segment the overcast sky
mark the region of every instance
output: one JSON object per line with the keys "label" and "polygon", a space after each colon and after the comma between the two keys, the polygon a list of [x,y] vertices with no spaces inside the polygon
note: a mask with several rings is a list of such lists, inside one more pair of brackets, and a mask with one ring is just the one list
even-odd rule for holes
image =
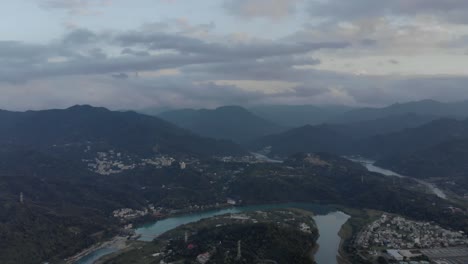
{"label": "overcast sky", "polygon": [[3,0],[0,13],[0,109],[20,110],[31,109],[62,108],[77,104],[89,104],[117,109],[205,107],[209,108],[222,105],[291,104],[341,104],[357,106],[380,106],[393,103],[424,99],[447,101],[468,100],[468,0],[196,0]]}

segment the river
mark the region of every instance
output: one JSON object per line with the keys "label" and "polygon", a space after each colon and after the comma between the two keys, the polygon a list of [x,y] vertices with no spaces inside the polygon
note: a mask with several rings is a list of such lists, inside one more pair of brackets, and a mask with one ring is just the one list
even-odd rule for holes
{"label": "river", "polygon": [[410,178],[425,186],[434,194],[440,198],[444,199],[448,199],[445,193],[439,188],[435,185],[429,182],[415,178],[410,177],[402,175],[393,171],[379,167],[375,165],[375,161],[367,159],[363,159],[361,158],[357,159],[353,158],[349,158],[350,160],[363,164],[369,171],[379,173],[386,176],[393,176],[403,178]]}
{"label": "river", "polygon": [[[146,225],[140,228],[136,229],[136,233],[142,235],[140,240],[147,241],[152,240],[152,237],[156,236],[175,228],[181,225],[190,223],[218,215],[230,213],[239,213],[260,210],[277,209],[294,207],[310,211],[315,214],[315,219],[320,236],[318,240],[319,249],[314,256],[318,264],[333,264],[337,263],[336,257],[338,253],[339,246],[341,238],[337,235],[342,226],[349,218],[349,216],[336,210],[332,207],[324,205],[312,204],[301,204],[293,203],[291,204],[282,204],[255,206],[238,207],[227,209],[197,213],[188,214],[169,218]],[[363,164],[369,171],[379,173],[386,176],[407,177],[390,170],[379,167],[375,165],[375,161],[366,159],[349,159]],[[92,264],[101,257],[112,253],[118,251],[118,248],[104,247],[91,253],[76,263],[79,264]],[[447,195],[433,184],[419,179],[411,178],[425,186],[436,195],[443,199],[447,199]],[[282,162],[274,160],[266,160],[269,162]]]}
{"label": "river", "polygon": [[[315,204],[287,203],[289,204],[280,204],[252,206],[238,207],[227,209],[197,213],[188,214],[169,218],[145,225],[135,230],[137,234],[141,234],[141,240],[146,241],[150,241],[154,237],[182,225],[198,221],[202,219],[224,214],[233,213],[239,213],[252,211],[278,209],[285,208],[297,208],[307,210],[313,212],[315,216],[314,219],[316,222],[320,237],[317,242],[319,245],[319,249],[315,254],[315,258],[318,264],[333,264],[337,263],[337,256],[341,239],[338,234],[342,226],[351,217],[330,206]],[[117,251],[117,249],[108,248],[104,248],[93,252],[76,263],[79,264],[92,264],[98,259],[103,256]]]}

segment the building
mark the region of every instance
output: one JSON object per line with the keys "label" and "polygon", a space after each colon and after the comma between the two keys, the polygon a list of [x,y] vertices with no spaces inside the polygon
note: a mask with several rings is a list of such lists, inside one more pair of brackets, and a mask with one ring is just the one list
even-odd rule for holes
{"label": "building", "polygon": [[180,169],[182,170],[186,169],[186,163],[184,162],[180,162]]}
{"label": "building", "polygon": [[237,201],[231,198],[227,198],[227,204],[232,205],[236,205],[237,203]]}
{"label": "building", "polygon": [[168,158],[162,158],[161,161],[161,165],[164,167],[168,167],[172,165],[172,159]]}
{"label": "building", "polygon": [[400,254],[398,250],[389,249],[388,251],[387,249],[387,253],[390,258],[396,261],[403,261],[404,259],[404,257]]}
{"label": "building", "polygon": [[403,256],[403,257],[407,259],[411,259],[413,258],[422,256],[422,253],[418,250],[399,250],[398,253]]}
{"label": "building", "polygon": [[201,254],[197,256],[197,262],[201,264],[205,264],[206,263],[210,260],[211,256],[212,255],[208,252]]}

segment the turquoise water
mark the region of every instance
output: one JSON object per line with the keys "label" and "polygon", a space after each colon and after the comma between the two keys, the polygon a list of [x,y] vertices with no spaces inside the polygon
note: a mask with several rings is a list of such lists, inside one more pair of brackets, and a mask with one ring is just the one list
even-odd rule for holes
{"label": "turquoise water", "polygon": [[[135,230],[137,234],[141,234],[141,241],[150,241],[156,236],[173,229],[179,226],[215,216],[231,213],[239,213],[253,211],[287,208],[297,208],[312,211],[315,215],[315,219],[320,236],[317,242],[319,245],[319,249],[315,255],[315,258],[318,264],[335,264],[341,238],[337,235],[342,226],[350,217],[330,206],[315,204],[287,203],[286,204],[277,204],[239,207],[212,211],[183,215],[169,218],[145,225]],[[116,251],[115,249],[107,248],[103,248],[92,253],[85,258],[77,262],[77,264],[91,264],[101,257]]]}
{"label": "turquoise water", "polygon": [[342,226],[349,218],[349,216],[341,212],[336,211],[336,209],[330,206],[314,204],[288,203],[290,204],[278,204],[240,207],[215,211],[186,215],[167,219],[143,226],[137,229],[135,233],[142,235],[141,240],[146,241],[151,241],[153,236],[157,236],[167,231],[182,225],[219,215],[231,213],[239,213],[253,211],[287,208],[298,208],[310,211],[315,214],[315,219],[320,236],[317,242],[319,245],[319,251],[314,255],[318,264],[333,264],[337,263],[336,259],[341,238],[337,235]]}
{"label": "turquoise water", "polygon": [[117,251],[119,249],[108,247],[100,249],[99,249],[93,252],[76,262],[75,264],[91,264],[98,260],[100,258],[109,254],[111,254]]}

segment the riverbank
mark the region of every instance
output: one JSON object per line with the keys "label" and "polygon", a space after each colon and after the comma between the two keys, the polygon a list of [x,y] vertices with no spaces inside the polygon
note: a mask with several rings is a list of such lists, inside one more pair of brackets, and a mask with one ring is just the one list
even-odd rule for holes
{"label": "riverbank", "polygon": [[[286,208],[294,207],[303,209],[306,207],[310,210],[317,212],[323,217],[325,215],[330,215],[328,219],[322,222],[330,223],[346,216],[351,218],[346,218],[334,233],[329,230],[325,230],[321,235],[325,237],[338,236],[338,240],[336,243],[337,249],[334,256],[338,264],[351,264],[350,259],[350,255],[347,251],[347,245],[355,234],[364,226],[378,217],[381,213],[373,210],[355,209],[339,205],[309,204],[293,203],[291,204],[263,204],[252,206],[232,207],[214,211],[199,211],[196,213],[182,215],[178,214],[173,216],[160,219],[150,226],[149,223],[138,228],[148,229],[144,232],[150,233],[156,235],[160,233],[159,231],[170,230],[178,226],[183,224],[182,218],[191,222],[221,214],[246,212],[254,210],[266,210],[279,207]],[[119,245],[118,241],[112,240],[93,247],[94,251],[108,247],[115,250],[92,259],[86,262],[77,262],[80,264],[90,264],[92,263],[101,264],[133,249],[145,245],[146,242],[130,240],[124,238],[126,242]],[[153,232],[150,227],[157,223],[163,230],[157,230]],[[89,249],[81,254],[81,258],[91,254],[93,250]],[[329,244],[323,244],[323,249],[332,246]],[[165,221],[174,222],[174,226],[167,222]],[[341,211],[345,213],[337,213]],[[315,250],[319,250],[318,246]]]}
{"label": "riverbank", "polygon": [[[91,255],[95,252],[106,249],[102,256],[98,256],[99,260],[103,258],[114,254],[122,251],[128,249],[129,246],[123,246],[120,240],[124,239],[129,243],[135,240],[127,240],[127,237],[116,236],[110,240],[105,241],[97,243],[92,246],[65,260],[65,264],[72,264],[76,263],[81,264],[98,263],[95,258],[92,262],[82,261]],[[128,222],[136,225],[136,229],[145,225],[159,221],[163,221],[170,218],[181,216],[189,214],[202,213],[211,211],[216,210],[225,210],[237,208],[235,206],[227,204],[220,204],[218,205],[210,205],[204,206],[198,209],[188,208],[177,210],[172,210],[173,212],[163,215],[165,216],[151,218],[145,217]]]}
{"label": "riverbank", "polygon": [[[216,248],[216,250],[209,250],[213,263],[224,263],[222,260],[227,258],[231,264],[236,257],[238,241],[242,240],[242,257],[246,259],[248,263],[253,263],[254,258],[277,260],[281,263],[288,263],[286,259],[294,257],[304,260],[304,252],[309,251],[316,240],[318,235],[313,218],[313,213],[307,210],[290,209],[281,207],[274,210],[245,210],[237,214],[224,214],[186,224],[165,232],[153,243],[147,243],[128,252],[123,253],[112,259],[112,263],[121,264],[133,263],[138,264],[157,263],[161,261],[170,262],[179,261],[183,259],[192,260],[199,254],[203,254],[208,249]],[[169,227],[158,225],[160,231]],[[173,219],[174,222],[179,222],[184,219]],[[324,248],[330,248],[330,244],[324,244]],[[188,245],[192,253],[187,255]],[[310,261],[300,261],[297,263],[310,263]],[[332,262],[326,261],[319,264],[328,264]],[[261,239],[268,236],[267,240]]]}
{"label": "riverbank", "polygon": [[338,234],[341,238],[340,246],[338,252],[337,260],[338,264],[352,264],[353,252],[349,252],[350,244],[352,240],[364,227],[378,219],[384,212],[374,210],[366,209],[357,209],[346,207],[340,207],[340,210],[351,216],[345,224],[343,225]]}
{"label": "riverbank", "polygon": [[87,257],[94,252],[106,248],[113,249],[117,251],[120,251],[125,249],[128,245],[128,241],[127,237],[117,236],[115,236],[110,240],[96,244],[89,248],[84,250],[81,252],[67,259],[66,259],[65,263],[67,264],[71,264],[80,263],[83,259]]}
{"label": "riverbank", "polygon": [[339,246],[339,248],[337,258],[337,263],[340,264],[353,264],[347,259],[349,259],[347,255],[346,251],[344,247],[345,243],[349,241],[353,236],[353,231],[351,226],[349,223],[349,219],[342,227],[339,232],[338,234],[341,239]]}
{"label": "riverbank", "polygon": [[[81,264],[88,264],[99,263],[98,260],[106,259],[108,257],[112,255],[117,255],[128,249],[128,245],[126,248],[119,243],[119,236],[116,236],[110,240],[99,242],[88,248],[83,250],[75,255],[66,259],[64,263],[67,264],[72,264],[76,263]],[[227,204],[221,204],[216,206],[214,205],[205,206],[199,209],[192,209],[188,208],[176,210],[161,217],[153,218],[142,218],[131,222],[136,225],[135,230],[149,224],[168,219],[193,214],[201,214],[213,211],[232,210],[234,213],[237,207]],[[127,240],[127,243],[131,243],[133,240]],[[97,252],[99,256],[94,256]],[[124,239],[128,239],[125,236]],[[87,260],[89,257],[91,260]],[[102,253],[98,251],[103,251]]]}
{"label": "riverbank", "polygon": [[132,240],[134,241],[128,241],[126,247],[123,248],[117,251],[107,255],[102,256],[93,263],[96,264],[103,264],[110,260],[115,258],[122,254],[123,254],[139,247],[142,247],[148,243],[149,242],[136,241]]}
{"label": "riverbank", "polygon": [[[339,211],[335,205],[314,204],[292,203],[287,204],[268,204],[252,206],[234,207],[227,209],[195,214],[174,217],[158,221],[151,225],[146,226],[136,230],[137,234],[156,236],[166,232],[186,223],[191,223],[217,215],[229,213],[239,213],[288,208],[297,208],[309,211],[315,214],[314,220],[318,219],[321,224],[320,231],[323,238],[319,241],[322,246],[316,256],[320,261],[316,261],[320,264],[335,263],[341,238],[337,235],[343,224],[347,221],[349,216]],[[108,260],[123,255],[132,255],[132,248],[138,247],[138,241],[132,241],[128,247],[117,252],[113,251],[105,255],[101,255],[98,262],[94,257],[93,261],[79,263],[81,264],[102,263]],[[158,252],[157,250],[152,250],[146,254]],[[142,245],[149,245],[147,244],[140,244],[140,249]]]}
{"label": "riverbank", "polygon": [[370,172],[374,172],[379,173],[386,176],[392,176],[401,178],[405,178],[412,179],[423,187],[429,191],[421,190],[435,195],[442,199],[447,200],[447,196],[442,189],[438,188],[435,184],[418,178],[402,175],[394,171],[377,166],[373,160],[362,158],[358,158],[344,157],[354,162],[359,163],[366,167]]}

